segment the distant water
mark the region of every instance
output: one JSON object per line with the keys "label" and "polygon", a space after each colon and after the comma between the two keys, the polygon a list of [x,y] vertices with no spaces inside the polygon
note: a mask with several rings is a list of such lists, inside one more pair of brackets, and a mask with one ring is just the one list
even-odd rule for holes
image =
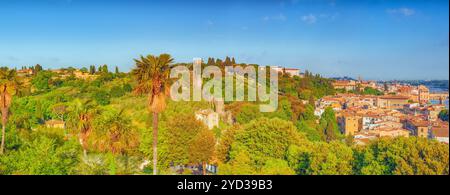
{"label": "distant water", "polygon": [[448,86],[437,85],[429,84],[425,84],[426,87],[429,88],[430,92],[447,92],[449,91]]}
{"label": "distant water", "polygon": [[[431,100],[430,103],[434,105],[435,104],[439,104],[441,103],[437,100]],[[444,101],[444,103],[447,109],[449,108],[449,100],[445,100],[447,101]]]}
{"label": "distant water", "polygon": [[448,92],[449,91],[448,88],[433,87],[426,86],[429,88],[430,92]]}

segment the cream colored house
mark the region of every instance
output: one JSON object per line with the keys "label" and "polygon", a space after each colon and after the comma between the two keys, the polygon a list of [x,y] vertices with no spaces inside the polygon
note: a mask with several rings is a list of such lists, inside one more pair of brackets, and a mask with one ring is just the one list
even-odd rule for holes
{"label": "cream colored house", "polygon": [[401,96],[396,96],[390,95],[392,96],[387,95],[385,96],[379,97],[377,100],[377,105],[379,108],[386,109],[401,109],[405,106],[404,105],[408,104],[409,97]]}
{"label": "cream colored house", "polygon": [[292,76],[300,76],[300,70],[295,68],[285,68],[284,71],[284,73],[289,75]]}
{"label": "cream colored house", "polygon": [[65,122],[60,120],[50,120],[45,122],[45,126],[48,128],[57,128],[64,129],[65,127]]}
{"label": "cream colored house", "polygon": [[420,85],[418,88],[419,94],[419,102],[422,104],[427,104],[429,101],[430,97],[430,93],[429,89],[425,86],[424,85]]}

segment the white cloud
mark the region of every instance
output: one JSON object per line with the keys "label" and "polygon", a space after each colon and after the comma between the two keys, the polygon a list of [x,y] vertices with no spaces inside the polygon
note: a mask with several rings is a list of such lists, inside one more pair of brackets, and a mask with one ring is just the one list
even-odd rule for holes
{"label": "white cloud", "polygon": [[307,15],[305,15],[301,17],[301,20],[306,23],[311,24],[313,24],[317,22],[317,17],[315,15],[311,14]]}
{"label": "white cloud", "polygon": [[330,14],[320,14],[319,13],[318,18],[332,20],[330,21],[337,19],[335,18],[339,17],[340,14],[337,12],[336,13]]}
{"label": "white cloud", "polygon": [[269,20],[278,21],[286,21],[287,19],[287,18],[284,14],[280,13],[280,14],[273,16],[265,16],[261,19],[264,21],[271,21]]}
{"label": "white cloud", "polygon": [[416,11],[414,9],[403,7],[404,8],[392,9],[387,9],[386,12],[390,14],[400,14],[404,16],[410,16],[414,15]]}

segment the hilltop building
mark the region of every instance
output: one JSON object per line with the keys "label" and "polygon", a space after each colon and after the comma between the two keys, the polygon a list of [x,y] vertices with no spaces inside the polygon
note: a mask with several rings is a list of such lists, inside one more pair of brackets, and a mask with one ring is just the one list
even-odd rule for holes
{"label": "hilltop building", "polygon": [[211,109],[207,109],[205,110],[201,110],[195,113],[195,118],[205,124],[210,130],[214,128],[219,126],[219,114]]}
{"label": "hilltop building", "polygon": [[345,89],[347,91],[352,91],[356,90],[356,85],[357,87],[356,81],[350,80],[337,80],[332,83],[332,84],[335,89]]}
{"label": "hilltop building", "polygon": [[278,72],[278,73],[290,75],[288,76],[301,76],[300,69],[292,68],[286,68],[278,66],[271,66],[270,68]]}
{"label": "hilltop building", "polygon": [[17,75],[20,76],[28,76],[33,75],[34,71],[30,68],[26,69],[17,70]]}

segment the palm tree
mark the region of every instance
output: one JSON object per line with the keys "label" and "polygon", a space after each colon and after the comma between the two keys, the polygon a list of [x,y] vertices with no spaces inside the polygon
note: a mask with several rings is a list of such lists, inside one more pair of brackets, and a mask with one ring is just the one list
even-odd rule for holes
{"label": "palm tree", "polygon": [[98,150],[102,152],[110,152],[114,155],[123,154],[127,155],[127,153],[132,151],[139,146],[139,136],[137,132],[133,129],[131,125],[131,121],[124,113],[124,108],[119,111],[113,110],[106,110],[102,115],[99,120],[94,123],[94,127],[90,139],[93,146]]}
{"label": "palm tree", "polygon": [[79,141],[83,149],[83,153],[86,158],[87,154],[87,149],[88,145],[87,140],[92,130],[92,125],[91,123],[94,116],[100,112],[94,107],[96,106],[93,102],[92,100],[87,100],[83,101],[78,99],[76,99],[73,104],[70,108],[69,123],[78,131],[78,135]]}
{"label": "palm tree", "polygon": [[136,65],[135,69],[131,72],[137,81],[137,85],[135,88],[135,93],[140,94],[144,94],[148,95],[148,106],[149,110],[152,114],[153,118],[153,174],[156,175],[157,173],[157,147],[158,125],[158,114],[164,110],[166,106],[166,97],[169,91],[170,79],[169,77],[170,73],[170,67],[173,62],[173,58],[168,54],[162,54],[158,56],[149,55],[146,57],[141,56],[140,59],[135,59]]}
{"label": "palm tree", "polygon": [[2,67],[1,69],[0,67],[0,111],[2,115],[2,136],[0,150],[0,154],[3,154],[5,146],[6,127],[7,121],[9,117],[9,109],[11,105],[12,99],[12,94],[17,94],[17,92],[20,87],[21,83],[17,75],[17,73],[14,69],[10,69],[6,67]]}

